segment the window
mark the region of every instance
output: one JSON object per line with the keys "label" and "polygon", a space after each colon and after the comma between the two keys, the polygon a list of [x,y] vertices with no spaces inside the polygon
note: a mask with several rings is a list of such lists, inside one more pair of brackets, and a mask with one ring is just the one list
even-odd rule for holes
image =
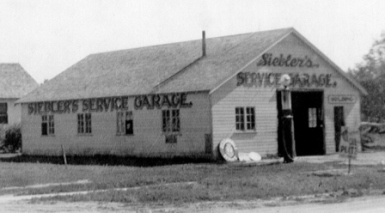
{"label": "window", "polygon": [[172,110],[172,131],[175,132],[179,132],[180,128],[179,112],[179,110]]}
{"label": "window", "polygon": [[175,109],[173,110],[162,110],[162,130],[164,133],[168,133],[165,136],[165,143],[177,143],[177,134],[174,134],[180,132],[180,118],[179,113],[180,115],[179,109]]}
{"label": "window", "polygon": [[42,115],[42,135],[54,135],[55,131],[54,119],[54,115]]}
{"label": "window", "polygon": [[123,111],[119,111],[118,113],[117,111],[117,135],[133,135],[133,116],[132,111],[128,111],[124,112]]}
{"label": "window", "polygon": [[174,109],[176,110],[163,110],[162,113],[162,130],[167,133],[170,132],[179,132],[180,130],[180,122],[179,109]]}
{"label": "window", "polygon": [[[236,130],[242,130],[240,131],[249,130],[255,130],[255,108],[253,107],[236,107],[235,110],[235,122]],[[246,114],[245,112],[246,110]]]}
{"label": "window", "polygon": [[254,130],[255,128],[255,111],[253,107],[247,107],[246,110],[246,126],[248,130]]}
{"label": "window", "polygon": [[236,109],[236,130],[243,130],[245,129],[244,122],[244,108],[238,107]]}
{"label": "window", "polygon": [[7,103],[0,103],[0,124],[7,124],[8,122],[7,107]]}
{"label": "window", "polygon": [[83,114],[78,114],[78,134],[88,134],[92,133],[91,118],[91,113],[81,113]]}
{"label": "window", "polygon": [[313,128],[317,127],[317,112],[316,108],[309,108],[308,111],[309,124],[309,128]]}

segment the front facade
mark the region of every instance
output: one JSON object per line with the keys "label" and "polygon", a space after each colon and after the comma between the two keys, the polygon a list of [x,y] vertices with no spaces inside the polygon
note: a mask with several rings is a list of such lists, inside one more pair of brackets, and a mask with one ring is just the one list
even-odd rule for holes
{"label": "front facade", "polygon": [[[342,125],[348,126],[352,131],[358,129],[360,122],[360,95],[367,93],[355,81],[349,78],[321,53],[297,32],[293,28],[247,35],[207,39],[207,56],[198,56],[195,50],[198,42],[190,42],[133,50],[134,53],[141,52],[152,62],[152,70],[159,70],[165,66],[167,70],[160,73],[150,73],[140,66],[142,71],[138,72],[132,59],[140,60],[138,55],[122,51],[105,54],[91,55],[57,77],[35,92],[20,101],[22,108],[22,122],[23,152],[29,154],[60,155],[63,147],[67,153],[83,155],[104,154],[131,156],[188,156],[217,158],[218,154],[218,145],[223,140],[229,138],[234,141],[240,152],[259,152],[262,156],[279,154],[280,128],[279,120],[282,109],[281,87],[278,81],[283,74],[290,74],[292,81],[291,85],[294,131],[297,155],[322,155],[336,152],[338,148],[338,136]],[[175,48],[188,49],[185,53],[178,51],[178,55],[173,56],[176,62],[171,61],[161,66],[151,55],[157,58],[166,55],[172,55]],[[118,85],[116,89],[106,91],[102,86],[103,83]],[[88,73],[91,79],[81,83],[81,73]],[[177,57],[188,58],[190,51],[193,55],[190,61],[180,61]],[[115,78],[104,80],[109,73],[115,73]],[[97,70],[95,63],[104,63],[101,69]],[[122,67],[126,62],[129,68]],[[151,76],[158,77],[151,80]],[[246,40],[252,37],[252,41]],[[145,84],[141,83],[145,78]]]}
{"label": "front facade", "polygon": [[282,109],[281,102],[281,86],[277,83],[283,74],[290,74],[292,81],[290,88],[292,95],[292,104],[294,128],[294,134],[297,156],[330,154],[336,152],[339,146],[339,133],[342,125],[347,126],[351,131],[358,130],[360,123],[360,91],[321,56],[295,35],[290,35],[250,63],[228,81],[212,92],[213,130],[214,147],[225,138],[231,138],[236,144],[240,152],[247,152],[254,151],[264,155],[275,155],[279,149],[279,120]]}

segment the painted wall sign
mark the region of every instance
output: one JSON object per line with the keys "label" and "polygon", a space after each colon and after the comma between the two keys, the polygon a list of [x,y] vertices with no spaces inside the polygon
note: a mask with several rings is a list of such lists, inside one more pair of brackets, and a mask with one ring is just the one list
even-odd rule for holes
{"label": "painted wall sign", "polygon": [[328,98],[328,102],[331,104],[351,104],[355,103],[357,99],[356,98],[354,95],[329,95]]}
{"label": "painted wall sign", "polygon": [[[245,72],[241,72],[237,74],[237,86],[242,86],[240,85],[251,87],[251,86],[260,87],[279,87],[279,80],[283,73],[267,73]],[[291,77],[291,82],[289,86],[294,87],[324,87],[328,88],[337,86],[337,82],[332,80],[332,74],[310,74],[304,73],[302,74],[296,73],[287,74]]]}
{"label": "painted wall sign", "polygon": [[[28,106],[28,114],[56,113],[78,113],[80,106],[82,112],[102,112],[122,110],[128,110],[129,108],[128,104],[129,98],[128,96],[122,96],[120,97],[94,98],[78,100],[74,100],[52,101],[29,103]],[[192,106],[192,102],[187,103],[187,93],[175,93],[173,94],[162,94],[142,95],[134,97],[134,108],[138,110],[142,109],[144,106],[148,109],[154,109],[154,107],[159,109],[163,107],[174,108],[184,108]]]}
{"label": "painted wall sign", "polygon": [[270,53],[266,53],[264,54],[263,54],[261,59],[257,62],[257,66],[269,66],[290,67],[304,67],[311,68],[315,67],[315,68],[319,67],[319,64],[315,64],[308,56],[300,57],[294,57],[290,54],[286,56],[282,54],[279,55],[281,56],[274,56],[274,55]]}
{"label": "painted wall sign", "polygon": [[177,108],[179,107],[183,108],[190,107],[192,106],[192,102],[187,103],[187,93],[176,93],[174,94],[161,94],[163,95],[156,94],[148,95],[136,96],[135,98],[134,105],[135,109],[143,109],[141,108],[145,107],[148,109],[152,109],[157,108],[159,109],[163,107],[173,108]]}

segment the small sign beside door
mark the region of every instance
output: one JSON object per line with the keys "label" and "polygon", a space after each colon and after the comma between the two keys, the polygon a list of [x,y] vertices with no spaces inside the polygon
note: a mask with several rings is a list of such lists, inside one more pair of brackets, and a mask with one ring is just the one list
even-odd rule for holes
{"label": "small sign beside door", "polygon": [[360,136],[359,132],[348,132],[348,130],[346,127],[342,127],[341,139],[340,148],[339,147],[341,157],[346,157],[350,159],[356,159],[357,155],[358,143],[360,143]]}
{"label": "small sign beside door", "polygon": [[352,104],[356,102],[356,97],[353,95],[329,95],[328,100],[329,103],[332,104]]}

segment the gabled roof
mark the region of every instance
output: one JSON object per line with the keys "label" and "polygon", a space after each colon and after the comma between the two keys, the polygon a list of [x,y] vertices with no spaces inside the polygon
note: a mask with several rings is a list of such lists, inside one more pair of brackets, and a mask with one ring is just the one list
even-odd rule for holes
{"label": "gabled roof", "polygon": [[291,30],[289,29],[276,30],[207,39],[207,56],[202,58],[202,41],[198,40],[162,45],[123,50],[89,55],[28,95],[18,101],[19,103],[52,100],[61,100],[128,95],[133,95],[154,93],[210,90],[216,85],[249,61],[257,54],[272,44]]}
{"label": "gabled roof", "polygon": [[20,98],[38,87],[37,83],[23,68],[20,64],[16,63],[0,63],[0,98]]}
{"label": "gabled roof", "polygon": [[165,93],[199,91],[212,91],[255,59],[295,30],[291,28],[274,30],[206,39],[207,55],[202,58],[202,41],[198,40],[162,45],[110,52],[93,54],[80,61],[17,102],[30,102],[52,100],[61,100],[130,95],[134,95],[154,93]]}

